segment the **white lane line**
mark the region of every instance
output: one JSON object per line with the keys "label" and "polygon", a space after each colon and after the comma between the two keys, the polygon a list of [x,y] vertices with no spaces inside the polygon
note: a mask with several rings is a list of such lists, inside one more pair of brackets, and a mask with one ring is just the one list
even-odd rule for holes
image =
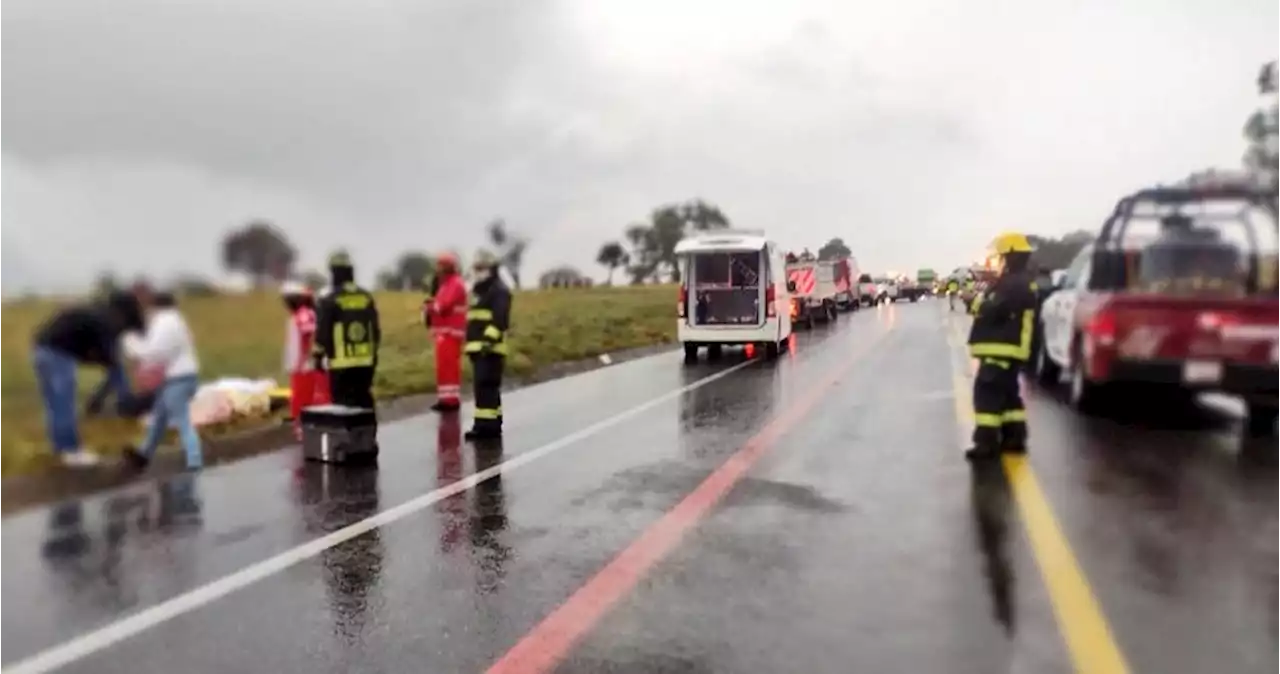
{"label": "white lane line", "polygon": [[742,369],[754,361],[744,361],[578,430],[557,440],[520,454],[512,458],[343,528],[240,570],[100,628],[38,653],[3,669],[4,674],[43,674],[75,662],[156,626],[206,605],[365,533],[409,516],[451,496],[464,492],[493,477],[511,471],[587,438],[601,431],[633,418],[655,407]]}

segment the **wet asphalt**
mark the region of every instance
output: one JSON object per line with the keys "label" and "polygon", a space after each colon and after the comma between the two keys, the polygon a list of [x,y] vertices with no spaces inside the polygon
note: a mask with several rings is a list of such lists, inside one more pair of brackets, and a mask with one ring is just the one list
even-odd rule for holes
{"label": "wet asphalt", "polygon": [[[963,330],[962,319],[928,302],[845,314],[836,325],[799,335],[793,351],[776,362],[751,361],[730,350],[719,362],[685,365],[677,354],[657,355],[507,394],[507,436],[500,446],[463,444],[459,420],[422,416],[382,426],[377,470],[344,469],[301,462],[295,448],[186,476],[20,513],[3,520],[3,667],[95,634],[59,672],[468,672],[485,670],[702,483],[746,446],[769,445],[724,498],[561,656],[558,672],[1067,672],[1071,662],[1045,582],[1001,471],[972,470],[962,458],[949,334]],[[1277,668],[1277,439],[1242,440],[1232,404],[1210,400],[1194,409],[1103,419],[1079,418],[1051,392],[1031,390],[1028,397],[1032,466],[1132,672],[1274,672]],[[109,638],[121,620],[222,580],[339,529],[532,451],[527,462],[266,576],[225,596],[176,611],[126,639]],[[570,444],[560,439],[645,404],[646,408]],[[722,376],[695,389],[674,393],[716,373]]]}

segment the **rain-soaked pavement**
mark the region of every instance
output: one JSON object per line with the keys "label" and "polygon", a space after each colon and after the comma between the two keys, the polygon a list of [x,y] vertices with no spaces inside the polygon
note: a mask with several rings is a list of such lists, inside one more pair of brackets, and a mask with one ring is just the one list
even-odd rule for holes
{"label": "rain-soaked pavement", "polygon": [[300,463],[294,450],[9,517],[3,522],[3,662],[6,672],[455,672],[486,671],[633,672],[1019,672],[1104,671],[1108,665],[1144,672],[1276,672],[1277,665],[1277,440],[1242,441],[1231,410],[1209,407],[1182,413],[1178,425],[1081,419],[1043,391],[1029,394],[1033,475],[1049,507],[1043,510],[998,467],[975,472],[962,460],[963,363],[953,339],[963,319],[928,301],[842,316],[837,326],[799,336],[795,350],[779,362],[745,362],[730,351],[720,363],[683,366],[676,354],[643,359],[509,394],[505,447],[461,444],[459,423],[421,417],[383,426],[381,467],[354,471]]}

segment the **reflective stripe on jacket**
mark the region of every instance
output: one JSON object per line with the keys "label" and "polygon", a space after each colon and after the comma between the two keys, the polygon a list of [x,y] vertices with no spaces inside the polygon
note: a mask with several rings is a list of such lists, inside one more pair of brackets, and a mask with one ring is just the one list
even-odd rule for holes
{"label": "reflective stripe on jacket", "polygon": [[508,329],[511,304],[511,294],[503,282],[496,276],[477,282],[472,289],[471,302],[466,314],[465,343],[464,349],[465,353],[492,353],[505,356],[508,352],[506,333]]}
{"label": "reflective stripe on jacket", "polygon": [[317,304],[317,325],[314,350],[327,357],[330,370],[375,366],[381,336],[379,316],[373,295],[353,283],[347,283],[334,292],[322,297]]}
{"label": "reflective stripe on jacket", "polygon": [[970,356],[977,358],[994,358],[1025,362],[1029,360],[1035,325],[1037,286],[1026,272],[1015,272],[1001,276],[986,293],[976,298],[972,305],[974,319],[968,342]]}

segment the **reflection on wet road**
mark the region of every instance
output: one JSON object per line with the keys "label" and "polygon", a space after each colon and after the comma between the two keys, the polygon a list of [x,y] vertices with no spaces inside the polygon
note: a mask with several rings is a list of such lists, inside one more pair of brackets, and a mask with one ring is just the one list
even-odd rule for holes
{"label": "reflection on wet road", "polygon": [[[302,463],[293,450],[7,517],[3,526],[4,671],[137,672],[273,671],[286,672],[496,671],[627,672],[1073,671],[1082,657],[1045,561],[1040,531],[1004,470],[971,470],[960,455],[953,334],[964,325],[933,302],[845,314],[835,326],[799,335],[794,352],[775,362],[751,361],[730,350],[720,362],[684,366],[676,353],[635,361],[516,392],[508,401],[508,438],[478,447],[460,439],[465,419],[421,417],[385,426],[380,467],[354,470]],[[1031,391],[1031,470],[1110,637],[1132,672],[1274,672],[1277,667],[1277,487],[1275,438],[1242,442],[1235,411],[1212,400],[1197,409],[1112,420],[1079,418],[1048,392]]]}

